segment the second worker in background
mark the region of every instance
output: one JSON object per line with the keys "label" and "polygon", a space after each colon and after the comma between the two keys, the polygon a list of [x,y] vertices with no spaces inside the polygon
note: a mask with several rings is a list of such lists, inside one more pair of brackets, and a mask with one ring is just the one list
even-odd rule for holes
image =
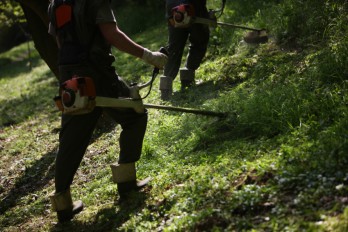
{"label": "second worker in background", "polygon": [[[185,23],[186,18],[182,18],[184,25],[177,24],[173,15],[176,11],[177,7],[185,7],[183,11],[187,11],[188,12],[178,14],[179,17],[186,17],[191,14],[198,17],[209,18],[209,14],[206,5],[206,0],[166,0],[166,17],[168,20],[168,53],[169,51],[168,61],[164,69],[164,74],[160,79],[161,100],[169,100],[173,91],[173,82],[177,75],[180,69],[180,74],[181,88],[182,90],[195,84],[195,72],[199,67],[205,55],[209,40],[210,33],[208,25],[195,23]],[[182,57],[187,41],[189,41],[189,48],[184,68],[180,68]]]}

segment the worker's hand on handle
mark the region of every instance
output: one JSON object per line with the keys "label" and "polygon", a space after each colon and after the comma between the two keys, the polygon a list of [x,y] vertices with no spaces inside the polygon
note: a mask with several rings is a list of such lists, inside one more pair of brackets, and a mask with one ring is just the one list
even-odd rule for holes
{"label": "worker's hand on handle", "polygon": [[153,52],[145,48],[143,54],[142,59],[147,63],[153,65],[158,68],[161,69],[163,69],[168,59],[167,55],[164,54],[160,52]]}

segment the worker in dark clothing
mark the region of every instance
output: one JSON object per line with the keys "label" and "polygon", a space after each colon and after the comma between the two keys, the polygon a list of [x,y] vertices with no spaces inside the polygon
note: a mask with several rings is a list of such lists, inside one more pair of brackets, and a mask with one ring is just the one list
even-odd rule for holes
{"label": "worker in dark clothing", "polygon": [[205,18],[209,18],[209,14],[206,5],[206,0],[166,0],[166,17],[168,20],[168,53],[169,51],[168,61],[164,69],[164,74],[160,79],[161,100],[168,100],[172,94],[173,85],[173,81],[176,77],[179,71],[184,49],[188,39],[189,43],[189,48],[186,60],[185,67],[180,70],[181,89],[184,89],[194,84],[195,72],[199,67],[206,52],[210,35],[209,26],[202,24],[194,23],[182,26],[175,24],[173,13],[175,8],[183,4],[188,4],[191,8],[186,10],[193,12],[194,16]]}
{"label": "worker in dark clothing", "polygon": [[[50,19],[49,33],[56,37],[59,49],[59,55],[58,60],[59,64],[60,84],[70,79],[75,75],[82,77],[92,77],[96,90],[97,96],[112,97],[129,97],[129,88],[118,76],[112,64],[115,60],[111,52],[111,46],[141,59],[162,70],[167,60],[167,56],[159,52],[153,52],[139,45],[132,40],[118,28],[114,14],[110,6],[110,0],[51,0],[48,11]],[[59,222],[69,221],[84,208],[81,201],[72,201],[70,189],[75,174],[81,162],[90,140],[98,119],[104,110],[123,128],[119,138],[120,150],[118,162],[111,165],[113,180],[117,184],[120,197],[124,197],[131,191],[137,190],[147,184],[148,179],[141,181],[136,180],[135,162],[140,159],[143,141],[147,124],[147,112],[137,113],[131,109],[118,109],[95,107],[92,112],[79,115],[62,114],[61,127],[59,138],[59,150],[56,158],[55,183],[55,191],[50,197],[53,209],[57,214]]]}

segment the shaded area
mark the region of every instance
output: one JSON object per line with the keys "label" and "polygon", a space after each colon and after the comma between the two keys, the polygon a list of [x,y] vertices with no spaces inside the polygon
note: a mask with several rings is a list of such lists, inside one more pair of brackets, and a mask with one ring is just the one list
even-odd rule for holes
{"label": "shaded area", "polygon": [[[28,35],[24,34],[22,30],[25,25],[18,23],[11,26],[4,25],[0,25],[1,34],[0,39],[0,53],[4,52],[9,49],[22,43],[28,40]],[[0,60],[0,64],[1,66],[1,62]]]}
{"label": "shaded area", "polygon": [[[5,196],[1,196],[0,209],[0,213],[3,214],[7,211],[16,206],[22,197],[29,195],[34,192],[38,191],[45,188],[50,181],[54,178],[54,163],[56,152],[55,153],[56,148],[51,151],[45,154],[38,160],[33,163],[29,168],[25,168],[24,173],[20,177],[16,179],[14,186],[6,186],[6,182],[2,184],[5,189],[10,188],[6,193]],[[22,217],[21,221],[25,221],[26,219]],[[5,226],[6,221],[1,223]]]}
{"label": "shaded area", "polygon": [[[169,101],[170,105],[172,105],[178,107],[186,107],[194,109],[200,109],[205,110],[201,107],[204,102],[205,102],[209,100],[214,99],[219,95],[219,93],[223,91],[223,82],[217,81],[208,81],[201,83],[184,90],[174,91],[172,98]],[[204,93],[206,94],[201,94]]]}
{"label": "shaded area", "polygon": [[0,79],[7,78],[11,78],[31,72],[31,68],[39,65],[39,64],[42,60],[39,56],[35,55],[36,51],[31,48],[28,50],[23,49],[19,51],[13,52],[11,52],[12,56],[10,57],[3,57],[5,56],[0,57],[0,61],[1,73]]}
{"label": "shaded area", "polygon": [[[54,111],[55,110],[52,99],[55,93],[52,92],[52,88],[36,88],[34,92],[29,87],[26,92],[21,94],[18,98],[8,100],[4,100],[0,101],[0,112],[1,110],[0,117],[1,115],[0,127],[14,125],[24,121],[28,118],[34,115],[38,112],[47,111],[47,106],[53,106],[49,111]],[[49,74],[47,73],[45,78],[45,74],[41,80],[40,79],[33,83],[32,84],[34,85],[39,83],[43,80],[47,79]],[[22,71],[26,71],[23,68]]]}

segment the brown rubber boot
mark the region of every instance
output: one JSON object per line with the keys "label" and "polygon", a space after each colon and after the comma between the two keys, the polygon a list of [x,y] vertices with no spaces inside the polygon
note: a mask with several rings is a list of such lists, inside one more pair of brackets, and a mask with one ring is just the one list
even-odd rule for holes
{"label": "brown rubber boot", "polygon": [[139,181],[136,180],[136,174],[135,163],[124,163],[120,164],[114,164],[110,165],[112,172],[113,182],[117,184],[119,194],[121,199],[127,198],[127,196],[130,192],[134,191],[138,191],[145,187],[151,179],[150,177],[147,178],[143,180]]}
{"label": "brown rubber boot", "polygon": [[161,75],[160,80],[159,88],[161,92],[161,99],[165,101],[169,100],[170,99],[172,95],[173,89],[172,84],[173,86],[173,78],[171,77],[166,76],[162,76]]}
{"label": "brown rubber boot", "polygon": [[50,197],[51,202],[53,211],[57,212],[58,221],[61,223],[66,222],[71,220],[74,216],[82,211],[84,206],[83,205],[82,201],[80,200],[73,202],[71,196],[70,189],[67,190],[62,192],[57,193],[53,193]]}

